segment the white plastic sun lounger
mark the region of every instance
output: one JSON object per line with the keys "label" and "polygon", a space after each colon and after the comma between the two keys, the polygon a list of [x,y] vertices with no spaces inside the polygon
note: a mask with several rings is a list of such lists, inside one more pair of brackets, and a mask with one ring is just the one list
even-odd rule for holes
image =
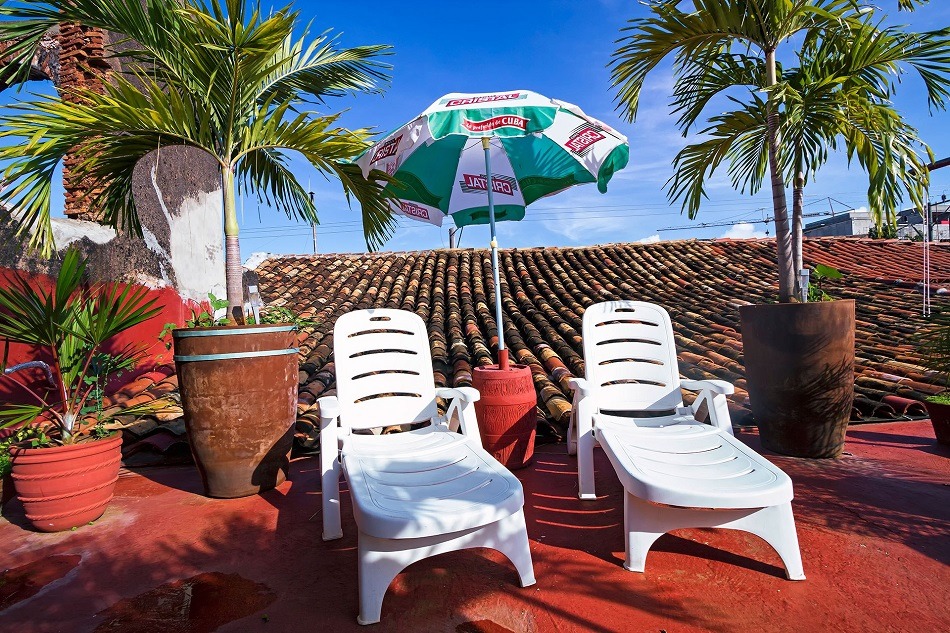
{"label": "white plastic sun lounger", "polygon": [[[590,305],[584,314],[583,331],[586,378],[572,380],[575,396],[568,442],[569,453],[578,455],[579,498],[595,499],[593,451],[596,444],[603,448],[624,487],[624,518],[626,537],[626,569],[643,573],[648,550],[659,537],[674,529],[693,527],[730,528],[750,532],[766,540],[782,558],[789,580],[805,579],[791,505],[793,484],[786,474],[734,437],[725,397],[733,392],[733,386],[723,381],[680,380],[671,322],[668,313],[660,306],[644,302],[618,301]],[[700,392],[691,407],[683,407],[681,388]],[[699,422],[695,417],[703,404],[707,405],[710,424]]]}
{"label": "white plastic sun lounger", "polygon": [[[399,310],[379,309],[351,312],[339,318],[334,329],[337,396],[320,398],[324,540],[342,537],[339,501],[339,478],[342,471],[348,480],[358,532],[360,625],[379,622],[383,598],[390,583],[402,569],[423,558],[464,548],[487,547],[503,552],[516,567],[523,587],[535,583],[523,511],[524,497],[520,481],[482,448],[473,405],[479,394],[473,388],[435,389],[426,325],[416,314]],[[421,428],[386,435],[360,434],[360,430],[425,422]],[[436,396],[451,400],[445,416],[438,415]]]}

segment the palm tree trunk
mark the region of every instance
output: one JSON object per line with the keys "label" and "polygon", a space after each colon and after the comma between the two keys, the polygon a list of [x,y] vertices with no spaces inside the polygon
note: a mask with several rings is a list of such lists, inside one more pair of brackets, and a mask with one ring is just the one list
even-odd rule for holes
{"label": "palm tree trunk", "polygon": [[[778,113],[770,99],[767,121],[767,137],[769,162],[776,233],[777,259],[779,290],[779,302],[788,303],[793,300],[795,284],[795,275],[784,180],[779,162],[778,146],[779,136]],[[776,84],[776,73],[775,50],[766,51],[767,84],[772,87]]]}
{"label": "palm tree trunk", "polygon": [[803,256],[802,252],[803,244],[803,200],[804,174],[800,163],[796,171],[793,191],[792,239],[793,255],[793,265],[795,273],[795,295],[801,296],[800,278],[799,273],[803,267]]}
{"label": "palm tree trunk", "polygon": [[223,168],[223,195],[224,201],[226,280],[229,322],[244,323],[243,306],[243,271],[238,234],[239,230],[236,214],[234,172],[231,168]]}

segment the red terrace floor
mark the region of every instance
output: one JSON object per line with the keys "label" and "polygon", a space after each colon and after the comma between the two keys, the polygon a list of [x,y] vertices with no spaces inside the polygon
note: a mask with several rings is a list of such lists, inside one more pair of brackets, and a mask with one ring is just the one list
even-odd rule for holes
{"label": "red terrace floor", "polygon": [[[356,529],[344,494],[345,538],[328,544],[320,541],[320,493],[316,459],[296,459],[292,481],[267,494],[238,500],[211,500],[200,496],[198,474],[190,466],[123,472],[113,504],[96,525],[57,535],[36,534],[22,527],[22,507],[13,502],[1,523],[0,630],[20,633],[62,631],[206,633],[212,631],[443,631],[467,633],[517,631],[950,631],[950,449],[937,445],[928,421],[853,426],[843,459],[816,461],[767,455],[791,475],[797,492],[794,504],[807,581],[786,582],[777,555],[754,536],[729,531],[685,530],[660,538],[648,559],[646,575],[622,570],[621,489],[598,450],[598,484],[602,499],[583,505],[576,498],[575,466],[562,445],[542,446],[534,465],[518,473],[526,488],[528,525],[538,585],[519,589],[513,569],[496,553],[480,550],[448,554],[415,564],[395,579],[384,602],[382,623],[369,628],[357,627]],[[758,448],[757,436],[744,432],[741,438]]]}

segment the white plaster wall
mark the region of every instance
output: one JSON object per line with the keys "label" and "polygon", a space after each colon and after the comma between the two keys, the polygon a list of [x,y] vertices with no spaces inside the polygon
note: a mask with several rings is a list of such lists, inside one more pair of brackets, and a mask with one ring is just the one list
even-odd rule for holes
{"label": "white plaster wall", "polygon": [[167,206],[158,181],[157,160],[151,171],[151,183],[169,227],[169,243],[166,250],[151,232],[143,228],[147,246],[167,261],[173,270],[176,281],[176,289],[181,296],[198,301],[207,301],[209,291],[218,297],[225,297],[226,290],[225,260],[223,242],[223,202],[221,189],[199,193],[195,196],[186,197],[178,209],[170,210]]}
{"label": "white plaster wall", "polygon": [[97,244],[105,244],[116,237],[116,231],[111,227],[88,221],[65,218],[51,218],[51,225],[55,243],[58,250],[64,249],[72,243],[86,237]]}

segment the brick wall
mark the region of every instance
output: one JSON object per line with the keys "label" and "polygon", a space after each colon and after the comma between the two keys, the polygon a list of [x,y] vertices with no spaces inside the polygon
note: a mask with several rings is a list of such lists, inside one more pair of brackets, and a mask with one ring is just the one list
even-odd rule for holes
{"label": "brick wall", "polygon": [[[109,38],[100,29],[92,28],[73,23],[63,23],[60,28],[60,61],[58,89],[63,100],[69,102],[79,102],[72,89],[83,88],[101,93],[111,68],[105,57],[105,47]],[[74,167],[83,158],[73,153],[66,155],[63,172],[65,197],[64,212],[68,217],[86,220],[97,221],[101,218],[88,210],[86,200],[88,194],[96,194],[86,184],[74,175]]]}

